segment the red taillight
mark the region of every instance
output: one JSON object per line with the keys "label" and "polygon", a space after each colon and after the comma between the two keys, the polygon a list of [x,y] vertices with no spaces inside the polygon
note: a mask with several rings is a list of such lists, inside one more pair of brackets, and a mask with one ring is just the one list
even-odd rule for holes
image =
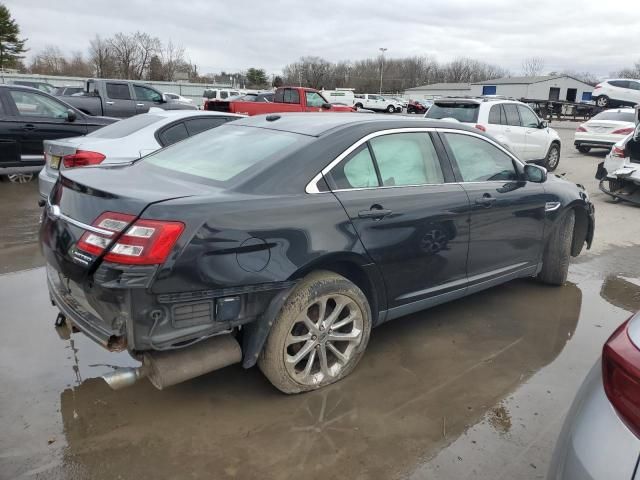
{"label": "red taillight", "polygon": [[617,329],[604,346],[602,359],[603,379],[604,387],[607,397],[630,430],[640,438],[640,351],[629,338],[629,320]]}
{"label": "red taillight", "polygon": [[486,128],[485,126],[480,124],[476,124],[475,127],[475,128],[484,132],[486,132]]}
{"label": "red taillight", "polygon": [[618,146],[613,146],[612,150],[611,151],[611,156],[623,158],[626,158],[626,153],[624,148],[616,147]]}
{"label": "red taillight", "polygon": [[63,164],[65,168],[69,168],[80,167],[99,164],[106,158],[103,154],[98,152],[78,150],[75,154],[67,155],[62,157]]}
{"label": "red taillight", "polygon": [[[85,232],[76,246],[80,249],[96,256],[102,254],[108,246],[110,248],[103,259],[111,262],[123,264],[152,265],[164,263],[175,243],[184,229],[184,224],[180,222],[140,219],[131,224],[136,217],[130,215],[112,212],[105,212],[92,225],[96,227],[111,232],[111,235],[92,232]],[[118,237],[115,243],[111,244],[116,237]]]}
{"label": "red taillight", "polygon": [[576,132],[585,132],[588,130],[582,125],[581,125],[577,127]]}
{"label": "red taillight", "polygon": [[596,89],[602,88],[602,85],[601,84],[598,84],[593,88]]}
{"label": "red taillight", "polygon": [[624,128],[613,131],[612,134],[627,135],[631,133],[633,133],[634,129],[633,127],[627,127],[629,128]]}
{"label": "red taillight", "polygon": [[203,108],[203,110],[207,110],[209,109],[209,105],[210,101],[208,100],[207,99],[204,103]]}

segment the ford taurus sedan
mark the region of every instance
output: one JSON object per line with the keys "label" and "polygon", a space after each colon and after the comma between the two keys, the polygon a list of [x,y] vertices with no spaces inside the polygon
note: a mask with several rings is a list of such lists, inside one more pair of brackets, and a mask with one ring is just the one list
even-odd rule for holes
{"label": "ford taurus sedan", "polygon": [[285,393],[296,393],[330,385],[352,372],[365,352],[372,326],[521,277],[535,277],[552,285],[564,284],[570,258],[592,243],[595,210],[583,189],[534,165],[526,165],[486,134],[459,124],[387,116],[329,113],[268,115],[237,120],[165,148],[127,166],[93,167],[63,171],[49,198],[41,225],[41,244],[47,260],[48,288],[63,322],[111,350],[127,350],[143,363],[138,369],[118,370],[104,377],[116,389],[146,376],[160,389],[239,361],[246,369],[256,364],[274,385]]}

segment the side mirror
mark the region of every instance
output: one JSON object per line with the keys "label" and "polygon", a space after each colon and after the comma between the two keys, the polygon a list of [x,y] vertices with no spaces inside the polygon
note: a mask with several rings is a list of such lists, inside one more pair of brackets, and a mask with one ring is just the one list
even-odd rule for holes
{"label": "side mirror", "polygon": [[75,111],[71,109],[67,109],[67,121],[70,122],[74,122],[77,118],[76,112]]}
{"label": "side mirror", "polygon": [[548,122],[544,120],[541,120],[538,126],[539,129],[546,129],[548,126]]}
{"label": "side mirror", "polygon": [[168,102],[168,98],[165,94],[161,94],[160,104],[161,103],[166,103]]}
{"label": "side mirror", "polygon": [[535,183],[544,183],[547,179],[547,170],[543,167],[533,164],[527,164],[524,168],[524,172],[526,180]]}
{"label": "side mirror", "polygon": [[330,110],[332,107],[333,106],[329,103],[323,103],[322,106],[323,109]]}

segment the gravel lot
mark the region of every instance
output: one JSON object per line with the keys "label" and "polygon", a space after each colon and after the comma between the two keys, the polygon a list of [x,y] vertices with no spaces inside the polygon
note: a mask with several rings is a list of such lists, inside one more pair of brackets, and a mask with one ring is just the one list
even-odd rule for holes
{"label": "gravel lot", "polygon": [[640,208],[611,202],[598,190],[594,172],[605,153],[580,154],[572,147],[574,124],[555,123],[563,139],[562,159],[557,173],[586,186],[596,206],[596,237],[592,250],[579,256],[571,266],[569,283],[561,288],[547,287],[530,280],[517,281],[383,325],[374,331],[365,359],[351,376],[333,387],[305,395],[285,396],[277,392],[258,371],[231,367],[160,392],[145,381],[120,392],[111,392],[98,376],[112,367],[134,364],[128,355],[107,353],[80,334],[62,340],[52,325],[57,311],[50,305],[37,240],[37,185],[0,184],[0,294],[2,334],[0,341],[0,478],[93,479],[168,478],[346,478],[513,479],[544,478],[553,446],[568,407],[585,374],[597,360],[602,344],[615,327],[640,307]]}

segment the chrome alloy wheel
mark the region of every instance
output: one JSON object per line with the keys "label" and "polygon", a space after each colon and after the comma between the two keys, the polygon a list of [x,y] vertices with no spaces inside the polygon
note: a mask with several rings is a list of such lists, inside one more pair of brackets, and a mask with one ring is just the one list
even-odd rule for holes
{"label": "chrome alloy wheel", "polygon": [[284,352],[286,369],[290,376],[302,385],[316,385],[331,377],[337,377],[353,358],[355,351],[362,340],[363,332],[363,314],[357,304],[348,295],[333,294],[317,298],[303,309],[296,319],[286,339]]}
{"label": "chrome alloy wheel", "polygon": [[557,166],[559,162],[559,158],[560,156],[559,151],[557,147],[552,147],[549,153],[547,163],[549,170],[554,170]]}
{"label": "chrome alloy wheel", "polygon": [[33,173],[19,173],[15,174],[11,174],[7,175],[9,181],[13,183],[27,183],[31,181],[33,179],[34,175]]}

